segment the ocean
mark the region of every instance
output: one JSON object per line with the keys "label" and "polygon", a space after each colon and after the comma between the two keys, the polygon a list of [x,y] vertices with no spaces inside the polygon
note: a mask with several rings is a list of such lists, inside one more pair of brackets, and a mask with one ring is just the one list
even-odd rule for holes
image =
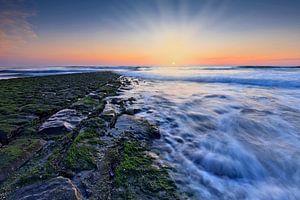
{"label": "ocean", "polygon": [[155,150],[159,153],[163,163],[171,166],[170,173],[181,190],[187,193],[189,199],[257,199],[292,200],[300,199],[300,67],[244,67],[214,66],[203,67],[192,66],[190,67],[65,67],[49,69],[44,68],[36,69],[0,69],[0,78],[6,78],[100,71],[114,71],[128,77],[137,80],[130,90],[124,91],[119,95],[127,97],[134,97],[136,101],[133,106],[141,111],[135,115],[148,119],[159,127],[162,137],[153,143]]}

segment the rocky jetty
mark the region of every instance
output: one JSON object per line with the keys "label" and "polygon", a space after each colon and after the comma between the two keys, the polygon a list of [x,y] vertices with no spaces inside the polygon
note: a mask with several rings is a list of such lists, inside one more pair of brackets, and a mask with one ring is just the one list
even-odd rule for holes
{"label": "rocky jetty", "polygon": [[[0,89],[6,94],[0,93],[0,140],[1,144],[0,151],[0,199],[107,199],[182,199],[178,193],[176,186],[169,175],[166,167],[159,163],[159,155],[151,150],[153,140],[160,138],[159,129],[144,119],[133,116],[139,111],[130,106],[135,101],[134,97],[124,99],[117,96],[138,82],[108,72],[96,73],[66,75],[51,77],[28,78],[0,81]],[[23,88],[27,86],[33,84],[30,91]],[[58,87],[55,87],[54,79],[59,81]],[[14,93],[9,92],[12,89]]]}

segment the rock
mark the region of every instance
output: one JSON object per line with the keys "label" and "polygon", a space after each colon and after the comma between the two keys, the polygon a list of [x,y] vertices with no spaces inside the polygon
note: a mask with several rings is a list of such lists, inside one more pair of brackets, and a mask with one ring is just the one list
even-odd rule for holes
{"label": "rock", "polygon": [[18,126],[10,124],[0,124],[0,142],[4,145],[8,144],[12,139],[13,138],[17,136],[21,132],[22,128]]}
{"label": "rock", "polygon": [[85,104],[81,102],[77,102],[73,104],[69,107],[72,109],[78,110],[79,111],[83,111],[81,112],[85,111],[88,112],[93,109],[93,107],[89,105]]}
{"label": "rock", "polygon": [[140,112],[141,110],[142,109],[132,108],[128,108],[130,109],[126,109],[124,112],[124,114],[133,115]]}
{"label": "rock", "polygon": [[117,113],[113,110],[108,110],[102,113],[103,120],[104,119],[107,123],[108,121],[108,127],[113,128],[116,122],[117,118]]}
{"label": "rock", "polygon": [[112,104],[108,103],[109,104],[106,104],[104,109],[101,115],[102,118],[108,123],[108,127],[111,128],[113,128],[116,122],[118,115],[115,110]]}
{"label": "rock", "polygon": [[116,168],[115,173],[115,186],[112,193],[112,199],[158,199],[180,199],[176,191],[177,190],[176,186],[174,182],[169,176],[167,170],[164,168],[160,167],[159,163],[155,161],[158,155],[151,154],[146,150],[150,147],[144,144],[146,143],[141,143],[140,140],[131,140],[133,139],[122,142],[122,155],[120,159],[119,164]]}
{"label": "rock", "polygon": [[91,93],[87,95],[89,97],[93,99],[94,99],[98,100],[102,98],[102,97],[94,93]]}
{"label": "rock", "polygon": [[93,95],[88,95],[83,98],[80,99],[76,102],[71,105],[71,109],[74,109],[81,112],[82,113],[87,113],[91,112],[98,106],[100,102],[99,103],[99,98],[97,98]]}
{"label": "rock", "polygon": [[146,121],[144,123],[147,127],[149,134],[150,138],[155,139],[160,139],[161,135],[160,136],[160,132],[157,126],[154,125],[149,123],[150,122]]}
{"label": "rock", "polygon": [[100,98],[101,99],[105,98],[106,94],[105,92],[101,92],[101,90],[96,90],[95,92]]}
{"label": "rock", "polygon": [[122,146],[118,145],[114,146],[114,147],[107,149],[104,150],[102,156],[101,154],[101,159],[99,159],[97,165],[98,165],[98,169],[94,171],[90,171],[84,175],[80,177],[81,181],[80,181],[85,189],[87,193],[87,199],[104,199],[102,200],[110,199],[114,199],[111,197],[113,192],[112,192],[114,185],[113,183],[114,171],[119,162],[120,155],[119,148]]}
{"label": "rock", "polygon": [[127,100],[130,102],[136,101],[137,100],[133,97],[131,97]]}
{"label": "rock", "polygon": [[111,101],[112,104],[118,104],[119,105],[124,104],[124,100],[120,98],[112,98]]}
{"label": "rock", "polygon": [[27,200],[82,200],[83,198],[80,192],[76,186],[74,185],[70,179],[62,177],[56,177],[45,182],[37,183],[19,189],[10,196],[10,199]]}
{"label": "rock", "polygon": [[160,134],[158,128],[147,121],[137,117],[125,114],[121,116],[120,116],[117,121],[115,125],[115,129],[112,130],[112,131],[114,135],[118,135],[124,132],[131,132],[136,138],[141,139],[149,140],[150,139],[158,139],[160,138]]}
{"label": "rock", "polygon": [[76,110],[69,109],[65,109],[58,112],[51,117],[45,122],[42,125],[39,129],[39,133],[46,134],[62,134],[67,132],[71,132],[82,120],[86,118],[86,117],[76,112]]}
{"label": "rock", "polygon": [[26,162],[38,151],[46,144],[46,141],[39,139],[17,139],[5,146],[3,146],[0,150],[0,181],[1,181],[5,180],[7,176],[24,164]]}
{"label": "rock", "polygon": [[10,135],[5,132],[0,130],[0,144],[4,144],[4,145],[9,143],[9,139],[10,137],[8,136]]}

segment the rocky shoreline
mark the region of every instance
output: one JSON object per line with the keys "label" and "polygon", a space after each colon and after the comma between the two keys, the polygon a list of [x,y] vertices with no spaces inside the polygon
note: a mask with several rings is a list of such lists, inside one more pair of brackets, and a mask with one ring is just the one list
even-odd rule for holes
{"label": "rocky shoreline", "polygon": [[157,128],[144,119],[133,116],[138,110],[131,108],[135,98],[122,99],[117,95],[130,88],[134,84],[133,80],[108,72],[99,73],[92,73],[4,80],[0,81],[0,195],[0,199],[123,199],[181,199],[175,184],[169,175],[167,169],[159,160],[159,156],[150,149],[153,140],[160,138],[160,134]]}

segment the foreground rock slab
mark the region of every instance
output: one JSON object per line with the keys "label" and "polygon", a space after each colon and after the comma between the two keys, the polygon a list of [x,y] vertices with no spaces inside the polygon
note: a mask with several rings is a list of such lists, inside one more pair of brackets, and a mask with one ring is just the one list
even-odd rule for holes
{"label": "foreground rock slab", "polygon": [[10,196],[10,199],[27,200],[79,200],[83,199],[81,194],[77,188],[72,182],[70,179],[62,177],[56,177],[46,182],[33,184],[25,187],[18,190]]}
{"label": "foreground rock slab", "polygon": [[39,133],[46,134],[62,134],[67,132],[71,132],[84,118],[85,120],[85,116],[82,115],[75,110],[71,109],[63,109],[52,116],[45,122],[42,125],[39,129]]}

